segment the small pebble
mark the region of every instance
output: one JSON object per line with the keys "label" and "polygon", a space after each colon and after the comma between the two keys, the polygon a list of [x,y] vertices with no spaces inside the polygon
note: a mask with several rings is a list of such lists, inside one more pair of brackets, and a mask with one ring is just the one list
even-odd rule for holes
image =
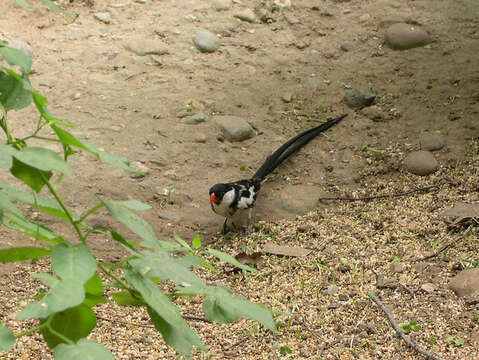
{"label": "small pebble", "polygon": [[95,18],[102,22],[106,24],[110,24],[111,22],[111,16],[109,13],[103,12],[98,12],[93,14]]}
{"label": "small pebble", "polygon": [[425,176],[433,173],[439,168],[439,164],[432,154],[428,151],[416,151],[409,154],[404,161],[405,166],[408,171],[413,174],[421,176]]}
{"label": "small pebble", "polygon": [[234,17],[246,22],[253,23],[257,21],[257,19],[255,13],[250,9],[245,9],[238,12],[233,15]]}
{"label": "small pebble", "polygon": [[216,51],[220,46],[220,39],[216,35],[209,31],[205,29],[198,29],[195,33],[192,38],[193,42],[197,49],[204,53],[210,53]]}
{"label": "small pebble", "polygon": [[420,142],[421,150],[431,151],[435,151],[440,150],[445,146],[445,141],[443,137],[439,134],[423,133],[420,136]]}
{"label": "small pebble", "polygon": [[417,26],[404,23],[397,23],[392,25],[386,30],[385,39],[386,42],[389,47],[395,50],[405,50],[426,45],[430,42],[430,38],[426,31]]}

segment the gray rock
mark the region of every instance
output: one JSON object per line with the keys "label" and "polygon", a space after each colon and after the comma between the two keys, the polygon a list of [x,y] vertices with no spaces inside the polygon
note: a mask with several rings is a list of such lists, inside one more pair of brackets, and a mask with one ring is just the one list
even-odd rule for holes
{"label": "gray rock", "polygon": [[429,293],[431,293],[437,290],[437,285],[436,285],[432,283],[425,283],[421,285],[421,289],[426,292]]}
{"label": "gray rock", "polygon": [[23,51],[25,54],[31,58],[33,57],[33,51],[30,45],[18,40],[14,40],[0,39],[8,42],[8,46],[15,49]]}
{"label": "gray rock", "polygon": [[416,151],[409,154],[404,161],[404,164],[406,168],[410,173],[421,176],[425,176],[435,172],[438,169],[439,165],[437,161],[431,153],[427,151]]}
{"label": "gray rock", "polygon": [[245,9],[238,12],[233,15],[234,17],[247,22],[252,23],[257,22],[257,18],[254,12],[250,9]]}
{"label": "gray rock", "polygon": [[404,263],[398,262],[396,261],[390,264],[390,268],[391,272],[396,273],[400,273],[404,272],[405,268],[405,267]]}
{"label": "gray rock", "polygon": [[420,145],[422,150],[431,151],[436,151],[442,149],[445,145],[445,141],[443,137],[439,134],[423,133],[420,136]]}
{"label": "gray rock", "polygon": [[387,28],[394,24],[399,23],[412,23],[412,20],[409,18],[405,16],[394,16],[392,17],[387,17],[380,21],[380,22],[379,26],[383,28]]}
{"label": "gray rock", "polygon": [[288,93],[284,93],[281,98],[283,102],[288,103],[292,102],[293,96],[291,93],[287,92]]}
{"label": "gray rock", "polygon": [[230,0],[214,0],[213,3],[213,8],[217,11],[223,11],[228,10],[230,9],[232,5],[232,1]]}
{"label": "gray rock", "polygon": [[370,119],[376,122],[379,122],[384,120],[384,115],[382,109],[375,105],[374,105],[361,109],[361,113]]}
{"label": "gray rock", "polygon": [[198,143],[205,143],[207,141],[207,137],[204,133],[200,132],[196,132],[194,135],[194,141]]}
{"label": "gray rock", "polygon": [[357,89],[352,89],[345,92],[344,100],[350,108],[363,108],[372,105],[375,99],[375,95],[371,93]]}
{"label": "gray rock", "polygon": [[210,53],[215,51],[219,48],[220,44],[220,39],[216,35],[209,31],[205,29],[198,29],[195,33],[192,38],[194,44],[199,51],[206,53]]}
{"label": "gray rock", "polygon": [[182,217],[174,212],[168,211],[163,211],[159,213],[158,216],[162,219],[176,223],[181,221],[182,219]]}
{"label": "gray rock", "polygon": [[458,297],[471,296],[479,295],[479,268],[475,268],[467,269],[462,271],[455,276],[449,283],[449,287],[455,292]]}
{"label": "gray rock", "polygon": [[342,44],[341,44],[340,48],[345,52],[348,52],[353,50],[353,45],[351,43],[347,42],[346,42]]}
{"label": "gray rock", "polygon": [[299,24],[300,22],[291,12],[285,11],[284,13],[284,17],[288,24],[293,25]]}
{"label": "gray rock", "polygon": [[111,22],[111,17],[110,13],[104,12],[98,12],[93,14],[95,18],[102,22],[106,24],[110,24]]}
{"label": "gray rock", "polygon": [[132,178],[141,178],[147,175],[150,171],[150,169],[140,161],[136,161],[131,164],[131,165],[133,168],[142,172],[144,173],[142,174],[133,173],[129,176]]}
{"label": "gray rock", "polygon": [[324,293],[331,296],[332,295],[334,295],[340,291],[338,290],[340,290],[338,286],[334,284],[330,285],[324,290]]}
{"label": "gray rock", "polygon": [[182,122],[186,124],[196,124],[207,121],[207,117],[204,113],[200,112],[192,115],[183,117]]}
{"label": "gray rock", "polygon": [[390,26],[386,31],[385,40],[389,47],[395,50],[404,50],[422,46],[426,45],[430,42],[430,38],[426,31],[417,26],[412,25],[404,23],[397,23]]}
{"label": "gray rock", "polygon": [[177,118],[182,118],[196,114],[197,113],[193,112],[191,108],[187,109],[183,109],[179,111],[176,115]]}
{"label": "gray rock", "polygon": [[254,131],[250,124],[242,118],[234,116],[215,116],[215,121],[222,131],[226,139],[233,141],[242,141],[254,137]]}
{"label": "gray rock", "polygon": [[370,20],[371,19],[371,15],[367,13],[365,14],[364,14],[359,17],[359,21],[360,23],[364,23]]}
{"label": "gray rock", "polygon": [[315,76],[308,77],[306,80],[306,84],[314,90],[317,90],[323,88],[323,89],[327,88],[328,85],[327,80],[326,80],[322,77],[318,75],[313,75]]}
{"label": "gray rock", "polygon": [[314,187],[305,185],[299,185],[295,186],[286,186],[281,192],[279,196],[276,201],[281,208],[289,212],[294,214],[303,215],[316,208],[318,204],[318,200],[319,196],[312,196],[312,192],[314,191]]}
{"label": "gray rock", "polygon": [[139,37],[128,39],[124,44],[125,49],[134,53],[139,56],[152,55],[160,55],[169,54],[167,49],[162,42],[155,40],[148,39],[144,39]]}

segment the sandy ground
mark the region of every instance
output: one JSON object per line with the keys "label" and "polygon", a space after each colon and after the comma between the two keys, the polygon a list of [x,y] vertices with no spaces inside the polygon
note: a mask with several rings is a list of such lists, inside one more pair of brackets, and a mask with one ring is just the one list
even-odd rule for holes
{"label": "sandy ground", "polygon": [[[73,22],[40,6],[26,10],[5,2],[0,13],[1,36],[29,43],[34,53],[32,84],[52,102],[52,111],[77,125],[75,135],[150,169],[147,177],[137,179],[80,153],[72,162],[76,176],[65,180],[59,189],[69,205],[79,213],[94,204],[86,189],[114,199],[136,198],[154,207],[146,215],[161,238],[170,238],[174,231],[188,239],[198,232],[209,246],[236,253],[245,248],[253,252],[269,235],[261,231],[247,239],[221,239],[216,236],[222,221],[208,210],[208,188],[215,183],[249,176],[241,167],[257,168],[271,151],[294,134],[315,125],[314,120],[349,112],[349,117],[331,131],[334,141],[322,136],[281,167],[276,177],[265,184],[258,202],[257,217],[276,233],[280,242],[317,249],[307,260],[270,257],[266,268],[257,278],[245,280],[240,276],[207,279],[229,283],[235,290],[255,300],[295,315],[279,317],[286,324],[277,335],[271,335],[247,321],[230,327],[194,323],[209,346],[213,358],[224,358],[223,348],[247,335],[244,345],[231,347],[232,358],[362,358],[392,359],[417,358],[394,337],[384,316],[364,294],[374,285],[372,271],[388,273],[392,255],[405,259],[404,283],[413,290],[415,298],[400,288],[382,291],[401,323],[415,318],[424,328],[413,335],[422,345],[449,359],[477,359],[477,323],[472,322],[474,308],[457,299],[445,286],[452,275],[451,264],[466,259],[477,259],[477,239],[453,250],[447,259],[431,259],[440,293],[421,293],[423,278],[410,259],[429,250],[427,243],[449,232],[439,213],[459,200],[478,200],[472,183],[477,182],[477,148],[471,139],[479,137],[479,111],[477,54],[479,49],[478,4],[470,1],[301,1],[294,1],[292,13],[300,22],[291,26],[280,11],[272,14],[272,23],[246,23],[232,16],[241,9],[269,8],[258,1],[234,2],[228,10],[216,11],[210,1],[101,1],[81,2],[61,3],[68,11],[79,15]],[[301,219],[278,206],[280,195],[309,185],[314,193],[331,196],[402,191],[451,179],[455,185],[397,200],[347,204],[335,202],[320,203],[320,211]],[[118,359],[157,359],[174,357],[153,332],[146,336],[144,327],[131,326],[131,333],[113,330],[115,323],[102,319],[96,338],[110,347]],[[401,161],[408,152],[419,149],[419,136],[423,131],[442,134],[447,145],[435,155],[442,167],[437,174],[422,179],[403,172]],[[384,21],[404,18],[422,26],[432,35],[432,44],[400,53],[383,46]],[[220,133],[213,120],[215,114],[237,115],[247,120],[255,127],[256,137],[238,144],[217,140]],[[349,86],[374,92],[385,121],[375,123],[362,113],[348,108],[341,99]],[[36,269],[1,265],[3,299],[13,299],[23,294],[28,272]],[[190,41],[195,28],[204,28],[221,35],[221,46],[215,53],[201,54]],[[139,38],[158,41],[168,49],[168,55],[138,56],[124,48],[130,40]],[[47,350],[32,337],[6,358],[48,358]],[[96,255],[108,261],[122,256],[118,246],[101,237],[91,241]],[[191,108],[204,112],[209,120],[194,126],[182,123],[177,114]],[[30,110],[10,115],[21,135],[33,127]],[[348,259],[351,269],[347,271],[318,271],[317,262],[334,270],[340,258]],[[6,246],[25,244],[29,241],[2,229]],[[342,301],[321,292],[334,282],[348,299]],[[2,311],[3,317],[18,310],[21,304],[13,300]],[[111,18],[110,24],[101,23],[92,14],[107,11]],[[174,186],[173,205],[167,202],[162,189]],[[465,345],[455,347],[446,341],[448,336],[465,339]],[[145,314],[132,312],[131,322],[145,324]],[[386,155],[379,157],[363,149],[368,144]],[[294,353],[280,356],[279,348],[287,343]],[[102,213],[91,221],[114,223]],[[44,219],[49,225],[69,233],[52,219]],[[353,49],[345,53],[339,46],[348,42]],[[437,346],[427,343],[430,337],[437,337]],[[197,143],[198,133],[204,134],[206,141]],[[341,303],[339,308],[327,309],[332,302]],[[297,228],[307,222],[306,232]]]}

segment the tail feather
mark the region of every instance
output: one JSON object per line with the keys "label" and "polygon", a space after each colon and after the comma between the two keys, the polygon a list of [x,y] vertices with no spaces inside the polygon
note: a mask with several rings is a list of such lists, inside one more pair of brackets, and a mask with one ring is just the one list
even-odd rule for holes
{"label": "tail feather", "polygon": [[280,147],[271,155],[267,159],[263,165],[257,170],[252,179],[259,181],[263,180],[283,162],[295,152],[304,146],[310,141],[321,133],[325,131],[338,123],[348,115],[345,114],[338,117],[316,127],[308,130],[292,138]]}

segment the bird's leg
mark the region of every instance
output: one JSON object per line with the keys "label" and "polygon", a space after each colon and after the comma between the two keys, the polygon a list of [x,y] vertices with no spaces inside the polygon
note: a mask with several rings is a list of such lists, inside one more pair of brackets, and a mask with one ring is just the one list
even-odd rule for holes
{"label": "bird's leg", "polygon": [[244,232],[246,237],[250,233],[252,224],[252,217],[254,209],[253,207],[252,207],[248,209],[248,213],[247,224],[245,231]]}
{"label": "bird's leg", "polygon": [[225,235],[227,232],[227,222],[228,218],[226,217],[224,222],[223,225],[221,233],[221,235]]}

